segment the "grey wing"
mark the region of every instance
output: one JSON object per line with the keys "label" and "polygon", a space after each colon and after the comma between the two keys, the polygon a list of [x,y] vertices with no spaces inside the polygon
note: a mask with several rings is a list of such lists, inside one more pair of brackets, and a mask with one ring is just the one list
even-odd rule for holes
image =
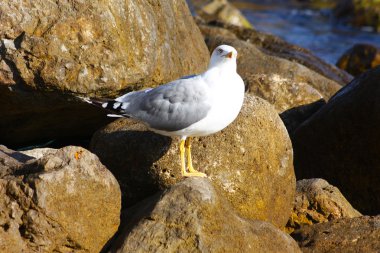
{"label": "grey wing", "polygon": [[144,122],[154,129],[168,131],[175,131],[186,128],[204,118],[207,114],[211,107],[209,97],[208,89],[204,82],[197,77],[193,78],[187,79],[181,79],[158,87],[154,89],[137,92],[133,93],[123,99],[126,101],[125,114]]}

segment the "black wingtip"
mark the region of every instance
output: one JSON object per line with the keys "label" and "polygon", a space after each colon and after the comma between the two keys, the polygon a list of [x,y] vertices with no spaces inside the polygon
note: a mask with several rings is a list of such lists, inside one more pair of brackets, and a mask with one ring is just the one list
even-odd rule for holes
{"label": "black wingtip", "polygon": [[88,98],[86,97],[77,97],[79,98],[83,101],[85,102],[104,109],[115,114],[125,117],[127,115],[124,115],[124,109],[123,107],[124,103],[117,101],[109,99]]}

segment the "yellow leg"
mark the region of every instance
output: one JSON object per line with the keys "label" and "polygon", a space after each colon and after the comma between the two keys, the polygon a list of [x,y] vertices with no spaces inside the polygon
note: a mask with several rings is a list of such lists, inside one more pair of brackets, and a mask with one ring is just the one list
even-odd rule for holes
{"label": "yellow leg", "polygon": [[188,137],[185,142],[184,144],[185,150],[186,148],[187,162],[189,172],[184,176],[194,176],[203,177],[207,177],[207,175],[194,169],[192,164],[191,151],[191,137]]}
{"label": "yellow leg", "polygon": [[188,137],[185,142],[185,146],[187,158],[187,167],[190,173],[191,172],[199,172],[197,171],[193,168],[191,154],[191,137]]}
{"label": "yellow leg", "polygon": [[184,176],[188,173],[186,171],[185,158],[185,150],[184,146],[185,144],[185,140],[181,139],[180,146],[180,152],[181,166],[181,170],[182,176]]}

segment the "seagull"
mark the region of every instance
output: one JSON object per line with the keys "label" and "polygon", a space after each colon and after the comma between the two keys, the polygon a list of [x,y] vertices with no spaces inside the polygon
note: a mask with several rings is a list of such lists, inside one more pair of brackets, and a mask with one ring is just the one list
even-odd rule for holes
{"label": "seagull", "polygon": [[[115,99],[106,102],[93,99],[83,98],[87,102],[96,105],[113,112],[107,116],[120,117],[129,117],[144,123],[152,131],[165,136],[180,137],[180,143],[179,147],[182,177],[206,177],[207,175],[193,168],[191,154],[191,138],[210,135],[223,129],[233,122],[239,113],[243,103],[245,87],[242,79],[237,72],[237,50],[229,45],[220,45],[212,52],[208,68],[204,73],[179,79],[157,87],[128,93]],[[185,151],[187,158],[187,168],[185,160]]]}

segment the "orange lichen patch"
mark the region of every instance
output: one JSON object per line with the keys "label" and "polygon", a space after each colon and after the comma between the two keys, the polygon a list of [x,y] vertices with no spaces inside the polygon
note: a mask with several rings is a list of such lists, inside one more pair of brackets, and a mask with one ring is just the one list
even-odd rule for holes
{"label": "orange lichen patch", "polygon": [[80,151],[76,151],[74,155],[75,159],[78,160],[80,159],[83,152],[83,150],[78,150]]}

